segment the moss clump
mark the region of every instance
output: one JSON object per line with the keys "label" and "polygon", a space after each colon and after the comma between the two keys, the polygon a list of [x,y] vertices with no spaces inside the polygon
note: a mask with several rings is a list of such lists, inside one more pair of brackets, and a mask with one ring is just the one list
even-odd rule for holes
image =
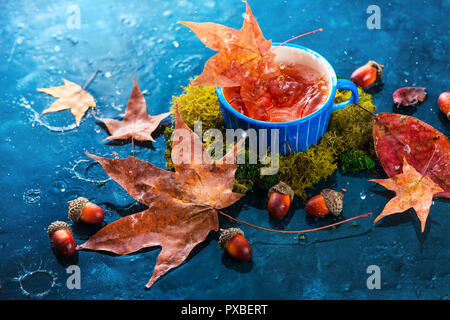
{"label": "moss clump", "polygon": [[252,189],[256,186],[264,190],[269,190],[273,186],[278,183],[278,177],[274,175],[273,176],[265,175],[260,175],[260,170],[262,166],[259,162],[256,164],[249,164],[249,153],[248,149],[245,149],[246,154],[245,155],[246,159],[245,164],[237,165],[235,176],[234,192],[244,193]]}
{"label": "moss clump", "polygon": [[[319,142],[306,151],[280,157],[280,165],[278,174],[274,176],[260,176],[261,164],[252,164],[238,165],[235,177],[235,191],[243,193],[257,186],[266,191],[279,181],[283,181],[292,187],[296,195],[306,199],[306,190],[319,181],[332,175],[338,167],[338,161],[344,152],[350,150],[361,150],[373,156],[372,125],[372,116],[368,113],[355,105],[350,105],[343,109],[334,111],[331,116],[328,129]],[[177,97],[173,97],[171,110],[174,114],[175,104],[178,104],[181,115],[188,126],[192,129],[195,121],[202,121],[202,132],[211,128],[216,128],[225,133],[225,128],[214,87],[208,86],[188,86],[183,88],[183,93]],[[370,95],[359,89],[359,104],[368,110],[374,112],[376,108]],[[174,169],[170,158],[171,150],[171,136],[173,129],[168,127],[165,132],[167,144],[165,156],[167,169]],[[335,99],[335,103],[341,102],[350,98],[350,92],[345,90],[338,90]],[[205,145],[209,145],[209,141],[204,141]],[[248,160],[248,149],[245,154]]]}
{"label": "moss clump", "polygon": [[209,86],[192,86],[183,87],[183,93],[179,96],[172,96],[172,105],[170,110],[174,119],[175,117],[175,106],[178,105],[179,111],[186,125],[193,129],[195,121],[202,121],[202,129],[203,133],[207,130],[213,128],[221,130],[223,133],[225,130],[225,125],[219,108],[219,104],[215,89],[215,87]]}
{"label": "moss clump", "polygon": [[340,168],[343,173],[353,173],[370,170],[374,168],[375,164],[373,160],[362,150],[347,150],[341,155],[340,162]]}

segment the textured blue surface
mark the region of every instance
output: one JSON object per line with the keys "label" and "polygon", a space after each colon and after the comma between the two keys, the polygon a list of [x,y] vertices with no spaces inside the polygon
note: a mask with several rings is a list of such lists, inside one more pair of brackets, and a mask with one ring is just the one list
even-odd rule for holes
{"label": "textured blue surface", "polygon": [[[251,240],[254,254],[251,262],[242,264],[231,261],[217,246],[217,236],[213,235],[193,253],[186,263],[166,275],[149,290],[142,288],[151,275],[159,249],[123,256],[115,256],[91,252],[79,252],[78,261],[82,275],[81,290],[66,289],[67,269],[54,258],[45,230],[52,220],[66,220],[66,201],[83,194],[106,208],[106,220],[109,224],[124,215],[142,210],[114,181],[98,186],[82,179],[106,179],[103,170],[89,161],[83,151],[108,156],[115,150],[121,158],[130,155],[131,145],[109,145],[101,142],[107,135],[95,122],[90,112],[77,129],[62,133],[50,131],[46,126],[58,130],[73,123],[70,112],[47,114],[40,119],[35,116],[48,107],[55,99],[37,92],[36,88],[60,85],[63,77],[82,85],[97,67],[103,70],[87,88],[96,99],[100,117],[117,117],[123,112],[132,86],[132,77],[134,72],[142,89],[149,93],[146,97],[150,114],[168,111],[170,96],[179,94],[189,78],[201,72],[204,62],[213,54],[186,28],[175,23],[179,20],[212,21],[239,28],[245,8],[241,1],[108,1],[0,1],[0,68],[2,124],[0,128],[1,167],[0,252],[0,299],[38,298],[40,292],[47,299],[255,299],[441,299],[449,295],[449,200],[434,199],[425,233],[421,235],[417,218],[411,213],[389,217],[376,226],[368,219],[358,221],[358,227],[347,224],[335,229],[308,234],[304,241],[291,236],[266,233],[243,226],[247,238]],[[270,1],[254,0],[250,3],[266,38],[280,42],[298,34],[322,27],[324,32],[295,41],[322,54],[343,78],[348,78],[353,70],[372,58],[385,65],[384,87],[373,96],[379,111],[408,113],[430,124],[448,136],[450,124],[438,109],[436,101],[440,92],[449,90],[449,24],[450,4],[449,0],[409,1],[376,1],[382,14],[380,31],[366,28],[367,7],[375,1]],[[315,194],[321,187],[347,188],[344,216],[350,217],[371,211],[378,215],[392,194],[366,180],[383,174],[344,176],[337,173],[310,193]],[[249,222],[263,226],[301,230],[321,224],[307,219],[301,202],[285,221],[277,223],[268,220],[263,197],[251,194],[230,210]],[[428,87],[428,98],[422,105],[401,111],[393,107],[391,94],[397,87],[413,85]],[[152,148],[136,147],[137,157],[163,167],[164,138],[160,136]],[[381,290],[368,290],[366,268],[373,263],[381,267]],[[67,29],[67,7],[77,3],[81,13],[81,29]],[[95,230],[75,226],[74,233],[77,243],[84,242]],[[28,271],[44,270],[28,276]],[[231,225],[223,219],[222,226]]]}

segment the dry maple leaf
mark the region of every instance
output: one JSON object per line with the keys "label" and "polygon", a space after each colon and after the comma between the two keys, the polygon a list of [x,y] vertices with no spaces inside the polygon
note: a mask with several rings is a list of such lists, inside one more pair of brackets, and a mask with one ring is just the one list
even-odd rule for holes
{"label": "dry maple leaf", "polygon": [[397,106],[401,105],[404,106],[409,106],[414,105],[425,100],[427,95],[426,88],[420,87],[402,87],[404,88],[397,89],[393,94],[393,99]]}
{"label": "dry maple leaf", "polygon": [[390,113],[379,113],[374,116],[373,127],[373,138],[376,153],[385,172],[390,177],[400,173],[404,157],[417,171],[428,176],[444,190],[436,196],[450,198],[450,143],[448,139],[445,135],[426,123],[416,118],[409,116]]}
{"label": "dry maple leaf", "polygon": [[192,85],[210,85],[223,88],[226,87],[241,86],[245,83],[249,84],[260,77],[265,73],[269,73],[277,70],[273,64],[274,53],[270,51],[273,42],[264,38],[260,28],[247,2],[243,0],[246,4],[246,11],[242,28],[239,30],[234,29],[218,24],[208,22],[204,23],[199,23],[182,21],[178,22],[191,29],[206,46],[214,50],[219,52],[207,61],[202,74],[192,81]]}
{"label": "dry maple leaf", "polygon": [[[132,157],[124,159],[109,159],[87,154],[92,158],[98,161],[110,177],[118,183],[137,201],[148,206],[147,210],[120,219],[108,225],[99,231],[86,242],[76,249],[106,250],[121,255],[131,253],[147,247],[161,246],[162,250],[159,255],[151,278],[146,287],[148,288],[160,277],[171,269],[180,265],[188,256],[192,249],[206,238],[210,231],[219,231],[217,210],[230,206],[244,195],[232,192],[236,168],[236,153],[244,138],[220,161],[213,162],[199,139],[183,121],[177,109],[175,128],[183,131],[182,139],[174,139],[172,158],[176,172],[165,171],[148,162]],[[201,161],[195,164],[196,154],[187,152],[195,146],[199,146],[202,153]],[[188,160],[181,163],[180,159]]]}
{"label": "dry maple leaf", "polygon": [[427,176],[424,176],[418,172],[407,161],[404,157],[403,164],[402,173],[396,175],[388,179],[375,179],[369,180],[377,183],[388,189],[396,192],[396,196],[388,202],[382,212],[374,221],[375,223],[384,217],[393,214],[403,212],[413,207],[421,223],[421,230],[423,233],[432,202],[433,196],[443,191],[443,189]]}
{"label": "dry maple leaf", "polygon": [[65,85],[61,86],[48,88],[38,88],[37,91],[45,93],[58,98],[48,109],[44,110],[42,114],[61,111],[63,110],[70,109],[72,114],[75,118],[77,127],[79,126],[82,118],[89,108],[95,108],[96,104],[94,98],[79,85],[70,81],[63,79]]}
{"label": "dry maple leaf", "polygon": [[133,87],[127,106],[124,117],[122,121],[110,119],[95,117],[96,119],[104,122],[111,135],[103,140],[125,139],[132,138],[141,141],[155,141],[152,136],[153,131],[157,128],[160,122],[165,118],[170,115],[170,112],[165,113],[154,116],[149,116],[147,110],[145,99],[137,83],[135,75],[134,75]]}

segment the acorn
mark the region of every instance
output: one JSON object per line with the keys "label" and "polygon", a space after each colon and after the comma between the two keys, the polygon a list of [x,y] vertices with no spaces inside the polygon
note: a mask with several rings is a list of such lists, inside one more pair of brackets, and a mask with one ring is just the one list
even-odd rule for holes
{"label": "acorn", "polygon": [[90,202],[87,198],[81,197],[67,202],[69,207],[68,216],[74,223],[81,221],[90,224],[96,224],[101,223],[104,219],[104,212],[102,208],[95,204]]}
{"label": "acorn", "polygon": [[381,65],[376,62],[371,60],[364,65],[356,69],[351,75],[350,80],[362,88],[366,88],[378,81],[382,81],[383,74],[382,70],[384,67],[384,65]]}
{"label": "acorn", "polygon": [[274,186],[269,190],[268,195],[269,199],[267,207],[268,211],[270,217],[274,219],[280,219],[284,217],[287,213],[289,209],[290,204],[294,197],[294,192],[290,186],[283,182],[280,182]]}
{"label": "acorn", "polygon": [[343,199],[346,189],[342,189],[338,192],[331,189],[324,189],[320,194],[315,196],[308,200],[306,204],[305,209],[308,214],[313,217],[322,217],[331,213],[332,215],[337,216],[342,212],[343,206]]}
{"label": "acorn", "polygon": [[440,94],[438,100],[438,104],[442,112],[447,116],[448,120],[450,120],[450,92],[444,92]]}
{"label": "acorn", "polygon": [[227,252],[230,256],[236,260],[241,261],[247,261],[251,259],[252,253],[252,249],[248,241],[244,238],[244,233],[241,229],[237,228],[230,228],[228,229],[221,229],[221,234],[219,238],[219,247],[223,250]]}
{"label": "acorn", "polygon": [[54,249],[56,254],[67,257],[73,255],[75,251],[76,244],[72,235],[70,226],[66,222],[60,221],[55,221],[49,225],[47,229],[47,233],[52,242],[52,245]]}

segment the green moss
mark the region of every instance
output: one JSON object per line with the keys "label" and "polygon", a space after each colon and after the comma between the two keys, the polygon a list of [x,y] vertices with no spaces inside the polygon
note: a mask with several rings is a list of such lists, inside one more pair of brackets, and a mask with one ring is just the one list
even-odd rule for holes
{"label": "green moss", "polygon": [[340,168],[343,173],[352,173],[369,170],[373,169],[375,165],[374,161],[362,150],[347,150],[341,155],[340,162]]}
{"label": "green moss", "polygon": [[164,132],[164,134],[166,142],[166,147],[164,155],[164,158],[166,162],[166,169],[170,171],[173,171],[174,169],[173,163],[171,157],[172,144],[172,140],[171,137],[174,130],[173,127],[167,127]]}
{"label": "green moss", "polygon": [[[331,116],[328,129],[319,142],[306,151],[280,157],[280,167],[277,176],[259,176],[261,164],[254,164],[238,165],[235,176],[235,191],[243,193],[257,186],[263,190],[267,190],[279,181],[284,181],[292,187],[296,195],[306,199],[306,191],[317,182],[330,176],[336,171],[340,157],[347,150],[360,150],[374,157],[372,134],[372,116],[368,113],[355,105],[350,105],[343,109],[334,111]],[[177,97],[173,97],[171,110],[174,114],[175,104],[178,104],[181,115],[188,126],[192,129],[195,121],[202,121],[202,132],[213,127],[226,132],[214,86],[188,86],[183,88],[183,93]],[[359,104],[368,110],[374,112],[376,108],[370,95],[359,89]],[[165,132],[167,144],[165,156],[168,170],[174,169],[170,158],[171,146],[170,137],[173,129],[168,127]],[[338,90],[335,99],[335,103],[341,102],[350,98],[350,92],[345,90]],[[205,145],[209,145],[209,141],[204,141]],[[248,149],[245,155],[248,159]]]}
{"label": "green moss", "polygon": [[256,186],[264,190],[268,190],[279,181],[277,176],[266,176],[268,175],[260,176],[260,170],[262,166],[260,163],[254,164],[248,164],[249,156],[249,152],[250,151],[246,150],[246,164],[241,165],[237,165],[237,169],[235,175],[235,191],[238,192],[244,193],[252,189]]}
{"label": "green moss", "polygon": [[177,103],[181,115],[184,121],[190,128],[194,128],[194,121],[202,121],[202,130],[203,132],[211,128],[215,128],[224,132],[225,128],[224,122],[219,108],[219,104],[215,89],[213,86],[192,86],[183,87],[183,93],[179,96],[172,96],[172,105],[170,110],[174,119],[175,114],[175,106]]}

